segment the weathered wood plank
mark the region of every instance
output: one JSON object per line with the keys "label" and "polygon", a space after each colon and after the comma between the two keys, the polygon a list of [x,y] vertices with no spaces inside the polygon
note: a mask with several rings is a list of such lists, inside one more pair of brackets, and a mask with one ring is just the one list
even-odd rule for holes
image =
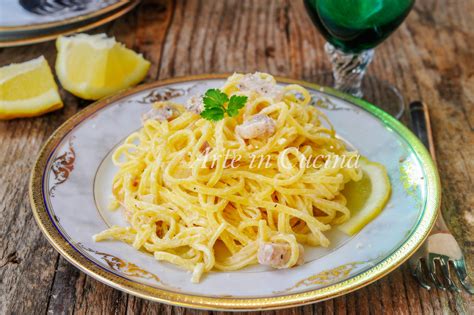
{"label": "weathered wood plank", "polygon": [[62,257],[59,257],[55,274],[49,296],[49,301],[47,307],[47,313],[52,314],[71,314],[73,313],[76,300],[77,289],[76,288],[76,283],[82,274],[78,269],[74,267]]}
{"label": "weathered wood plank", "polygon": [[127,306],[128,295],[120,291],[114,289],[91,278],[82,273],[81,272],[76,285],[76,298],[74,306],[74,314],[123,314],[126,312]]}

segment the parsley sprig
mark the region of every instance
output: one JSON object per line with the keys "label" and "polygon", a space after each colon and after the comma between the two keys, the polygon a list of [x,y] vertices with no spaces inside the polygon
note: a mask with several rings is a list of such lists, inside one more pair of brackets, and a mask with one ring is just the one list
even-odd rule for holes
{"label": "parsley sprig", "polygon": [[[239,110],[244,107],[247,101],[248,97],[246,96],[242,96],[232,95],[229,100],[227,95],[218,89],[208,89],[203,97],[204,109],[200,115],[204,118],[208,120],[214,121],[218,121],[224,118],[225,113],[231,117],[238,115]],[[226,103],[228,105],[225,107]]]}

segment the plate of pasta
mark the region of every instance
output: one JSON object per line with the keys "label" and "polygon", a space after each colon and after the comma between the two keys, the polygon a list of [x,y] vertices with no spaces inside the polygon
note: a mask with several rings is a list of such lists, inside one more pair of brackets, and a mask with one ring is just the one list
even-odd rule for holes
{"label": "plate of pasta", "polygon": [[110,286],[150,300],[194,308],[232,310],[273,309],[312,303],[350,292],[379,279],[400,265],[421,245],[434,223],[440,200],[439,176],[425,148],[410,131],[394,118],[369,103],[333,90],[306,82],[274,77],[268,74],[256,72],[251,74],[205,75],[164,80],[138,87],[94,103],[64,123],[45,144],[32,171],[30,183],[30,200],[37,223],[54,248],[79,269]]}

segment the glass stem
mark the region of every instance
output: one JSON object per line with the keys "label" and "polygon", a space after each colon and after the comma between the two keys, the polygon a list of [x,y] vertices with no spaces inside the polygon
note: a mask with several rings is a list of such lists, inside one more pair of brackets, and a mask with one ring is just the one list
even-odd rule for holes
{"label": "glass stem", "polygon": [[325,50],[331,61],[335,83],[335,88],[339,90],[357,97],[361,98],[363,94],[361,87],[363,77],[364,77],[367,67],[373,59],[374,53],[373,49],[363,51],[359,53],[346,53],[338,49],[329,43],[325,43]]}

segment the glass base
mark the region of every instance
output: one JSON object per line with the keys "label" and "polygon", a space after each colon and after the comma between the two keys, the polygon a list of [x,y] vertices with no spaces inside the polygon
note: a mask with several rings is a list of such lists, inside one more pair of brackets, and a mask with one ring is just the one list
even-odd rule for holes
{"label": "glass base", "polygon": [[[372,76],[366,75],[362,82],[363,99],[377,106],[386,112],[398,119],[402,117],[405,107],[404,99],[396,87],[389,83]],[[323,73],[319,73],[312,77],[312,82],[322,86],[334,87],[334,79],[332,73],[325,72]]]}

